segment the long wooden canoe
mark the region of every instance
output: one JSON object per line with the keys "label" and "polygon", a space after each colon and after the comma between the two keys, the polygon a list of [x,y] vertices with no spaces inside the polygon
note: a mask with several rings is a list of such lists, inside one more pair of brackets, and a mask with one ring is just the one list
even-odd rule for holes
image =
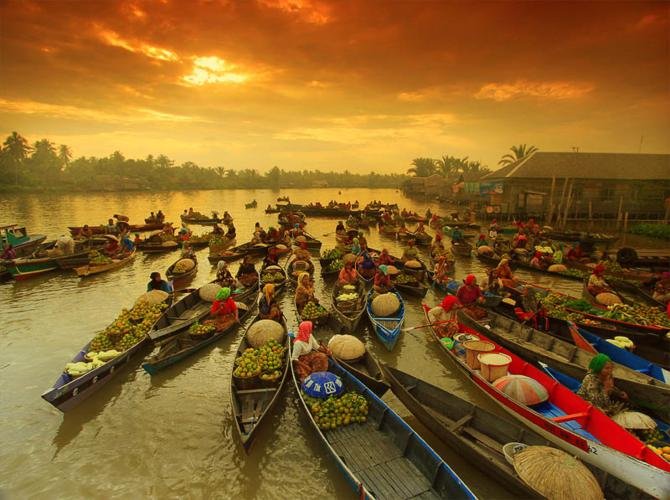
{"label": "long wooden canoe", "polygon": [[[165,224],[172,224],[166,222],[162,223],[153,223],[138,225],[129,225],[129,232],[133,233],[154,231],[163,229]],[[89,225],[92,234],[96,235],[103,234],[107,234],[107,229],[105,225]],[[83,228],[83,226],[69,226],[68,228],[72,236],[77,236]]]}
{"label": "long wooden canoe", "polygon": [[359,392],[367,400],[369,410],[366,423],[354,423],[334,429],[324,430],[319,429],[304,398],[300,383],[291,363],[292,377],[304,409],[315,432],[335,461],[359,499],[387,498],[392,499],[436,499],[440,498],[461,499],[475,499],[474,494],[456,474],[409,425],[369,389],[335,362],[331,362],[329,370],[339,376],[346,390]]}
{"label": "long wooden canoe", "polygon": [[296,286],[297,282],[297,279],[299,272],[294,269],[297,263],[305,263],[306,269],[303,271],[308,273],[313,278],[315,268],[312,261],[307,261],[292,259],[287,263],[286,268],[286,274],[288,278],[289,282]]}
{"label": "long wooden canoe", "polygon": [[94,264],[90,264],[73,269],[79,277],[84,277],[105,272],[119,268],[133,261],[137,252],[134,248],[130,253],[119,259],[115,258],[109,263],[96,265]]}
{"label": "long wooden canoe", "polygon": [[[286,381],[290,362],[290,340],[285,322],[281,322],[285,332],[284,345],[286,351],[284,357],[284,364],[282,368],[282,374],[279,380],[272,384],[258,382],[258,386],[251,388],[238,387],[231,369],[230,384],[230,397],[236,432],[245,451],[248,451],[253,441],[256,432],[265,417],[276,403]],[[237,350],[236,358],[240,356],[249,346],[246,340],[246,331],[241,340]],[[258,315],[252,324],[259,319]]]}
{"label": "long wooden canoe", "polygon": [[[616,424],[606,415],[564,387],[534,366],[500,346],[483,334],[462,324],[461,331],[473,334],[482,340],[492,342],[495,346],[495,351],[508,355],[513,360],[508,370],[510,374],[520,374],[533,378],[547,389],[549,400],[538,405],[528,406],[516,401],[497,389],[481,375],[480,371],[471,369],[466,363],[464,350],[457,343],[453,350],[442,342],[433,328],[429,327],[435,339],[457,368],[479,388],[503,409],[549,441],[578,458],[594,465],[651,495],[660,498],[670,497],[670,464],[656,454],[632,434]],[[428,321],[426,306],[424,312]]]}
{"label": "long wooden canoe", "polygon": [[[381,365],[393,392],[418,420],[444,443],[477,468],[484,474],[504,484],[508,490],[520,498],[545,498],[521,480],[511,464],[507,461],[503,452],[503,447],[510,442],[516,442],[531,446],[552,446],[551,442],[519,423],[505,419],[451,393],[402,371],[386,365]],[[606,498],[647,499],[648,495],[636,488],[590,464],[584,464],[591,470],[601,487]]]}
{"label": "long wooden canoe", "polygon": [[335,356],[334,357],[337,362],[377,395],[380,398],[387,392],[390,387],[389,383],[385,380],[381,365],[376,357],[366,349],[362,358],[358,360],[346,361]]}
{"label": "long wooden canoe", "polygon": [[358,300],[351,302],[347,302],[345,307],[344,303],[339,303],[336,299],[341,293],[348,293],[342,289],[344,285],[337,283],[333,286],[331,301],[333,313],[344,329],[349,333],[353,333],[356,329],[365,311],[365,306],[366,292],[364,283],[359,279],[355,285],[355,291],[358,295]]}
{"label": "long wooden canoe", "polygon": [[396,344],[400,336],[402,326],[404,322],[405,314],[404,302],[399,293],[394,291],[389,293],[394,293],[400,302],[400,306],[397,312],[392,317],[381,317],[376,315],[372,310],[371,304],[375,294],[374,289],[368,293],[366,301],[366,310],[373,329],[377,337],[388,350],[392,351]]}
{"label": "long wooden canoe", "polygon": [[155,342],[162,341],[177,334],[208,315],[211,307],[211,303],[201,299],[199,293],[198,289],[192,291],[177,302],[175,302],[164,316],[154,326],[148,335],[151,340]]}
{"label": "long wooden canoe", "polygon": [[[198,268],[198,262],[197,258],[194,253],[192,257],[181,257],[168,267],[166,274],[166,278],[171,281],[179,281],[183,283],[185,280],[193,278],[197,274]],[[179,273],[175,273],[174,270],[176,264],[184,258],[189,258],[194,261],[195,265],[193,268],[185,272]]]}

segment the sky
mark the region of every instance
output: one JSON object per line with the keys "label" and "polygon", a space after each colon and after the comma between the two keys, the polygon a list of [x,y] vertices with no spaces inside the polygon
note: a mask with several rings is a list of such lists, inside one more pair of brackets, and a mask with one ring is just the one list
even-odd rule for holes
{"label": "sky", "polygon": [[670,149],[670,2],[504,2],[350,0],[182,0],[0,1],[0,133],[3,138],[15,130],[33,142],[42,138],[69,145],[75,156],[106,156],[117,150],[134,159],[163,153],[178,162],[192,161],[202,166],[266,170],[275,165],[287,170],[310,169],[405,173],[413,157],[467,156],[493,168],[512,145],[525,143],[546,151],[568,151],[669,153]]}

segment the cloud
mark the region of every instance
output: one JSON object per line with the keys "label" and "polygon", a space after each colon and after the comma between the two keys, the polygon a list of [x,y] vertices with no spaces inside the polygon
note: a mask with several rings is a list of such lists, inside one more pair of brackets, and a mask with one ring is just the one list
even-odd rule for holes
{"label": "cloud", "polygon": [[150,58],[162,61],[171,62],[179,61],[179,56],[173,51],[163,48],[154,46],[140,41],[124,39],[119,34],[112,30],[96,27],[98,38],[110,46],[122,48],[130,52],[137,53],[141,53]]}
{"label": "cloud", "polygon": [[551,100],[574,99],[580,98],[594,90],[594,85],[586,83],[562,82],[534,82],[521,80],[513,83],[491,83],[483,85],[473,96],[477,99],[488,99],[500,102],[510,100],[526,97]]}
{"label": "cloud", "polygon": [[312,0],[258,0],[259,4],[265,7],[278,10],[292,15],[305,22],[318,25],[322,25],[328,23],[332,18],[331,10],[328,5]]}
{"label": "cloud", "polygon": [[200,86],[207,84],[226,83],[243,83],[249,79],[249,75],[233,71],[237,66],[215,56],[209,56],[205,57],[192,57],[193,66],[190,74],[182,76],[182,81],[189,85]]}

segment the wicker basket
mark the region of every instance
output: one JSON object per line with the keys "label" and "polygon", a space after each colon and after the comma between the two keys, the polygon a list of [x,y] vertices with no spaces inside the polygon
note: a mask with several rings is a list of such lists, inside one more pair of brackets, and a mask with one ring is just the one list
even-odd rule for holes
{"label": "wicker basket", "polygon": [[194,335],[189,333],[189,336],[191,340],[197,341],[201,341],[209,338],[216,332],[213,330],[208,333],[200,335]]}
{"label": "wicker basket", "polygon": [[466,362],[471,369],[476,370],[480,369],[481,367],[480,363],[477,357],[480,353],[484,353],[492,351],[496,348],[493,343],[479,340],[471,340],[464,342],[462,344],[466,351]]}
{"label": "wicker basket", "polygon": [[233,379],[236,387],[239,390],[246,390],[258,388],[261,382],[258,376],[244,378],[233,375]]}
{"label": "wicker basket", "polygon": [[281,371],[280,373],[275,379],[269,380],[265,380],[258,377],[257,378],[261,386],[266,387],[276,387],[281,379]]}

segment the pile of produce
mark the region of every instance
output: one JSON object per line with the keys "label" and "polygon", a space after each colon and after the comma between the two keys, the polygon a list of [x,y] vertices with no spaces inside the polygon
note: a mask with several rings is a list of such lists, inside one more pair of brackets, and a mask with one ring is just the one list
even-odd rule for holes
{"label": "pile of produce", "polygon": [[342,287],[342,292],[336,297],[336,301],[339,302],[354,301],[358,299],[360,295],[356,291],[356,287],[353,285],[346,285]]}
{"label": "pile of produce", "polygon": [[173,273],[180,274],[185,273],[191,270],[195,267],[195,262],[191,259],[185,258],[178,261],[173,268]]}
{"label": "pile of produce", "polygon": [[351,391],[346,393],[339,397],[332,396],[325,400],[311,397],[303,393],[304,399],[315,421],[320,429],[324,431],[334,429],[341,426],[353,423],[364,423],[367,421],[368,409],[368,403],[365,397],[355,392]]}
{"label": "pile of produce", "polygon": [[415,285],[418,283],[416,277],[409,275],[405,273],[401,273],[399,274],[393,278],[393,281],[397,284],[404,284]]}
{"label": "pile of produce", "polygon": [[223,235],[212,235],[209,240],[210,254],[216,254],[226,249],[231,245],[231,241]]}
{"label": "pile of produce", "polygon": [[198,235],[191,235],[189,239],[188,238],[188,243],[193,244],[206,242],[210,242],[209,241],[212,236],[212,233],[206,233],[208,234]]}
{"label": "pile of produce", "polygon": [[280,283],[284,280],[284,276],[281,272],[275,271],[266,271],[261,274],[261,281],[263,284],[276,283]]}
{"label": "pile of produce", "polygon": [[341,270],[344,266],[343,260],[338,259],[330,262],[326,268],[326,271],[333,272]]}
{"label": "pile of produce", "polygon": [[258,376],[265,381],[275,381],[281,377],[281,370],[284,364],[285,348],[274,340],[270,340],[259,348],[247,348],[235,361],[235,368],[233,375],[239,378],[252,378]]}
{"label": "pile of produce", "polygon": [[365,346],[361,340],[351,335],[335,335],[328,341],[328,347],[332,352],[334,357],[347,361],[351,361],[359,359],[365,354],[366,350]]}
{"label": "pile of produce", "polygon": [[341,251],[336,248],[332,248],[334,249],[327,250],[322,253],[321,258],[324,259],[340,259],[343,255]]}
{"label": "pile of produce", "polygon": [[90,344],[89,351],[95,352],[104,351],[115,349],[122,352],[130,348],[143,339],[150,330],[155,322],[161,315],[163,310],[167,307],[167,303],[154,304],[150,304],[146,302],[140,302],[130,310],[124,308],[120,315],[108,326],[94,337]]}
{"label": "pile of produce", "polygon": [[252,378],[258,376],[261,372],[261,368],[259,363],[256,349],[248,348],[239,356],[235,360],[235,365],[236,367],[233,372],[233,376],[240,378]]}
{"label": "pile of produce", "polygon": [[322,306],[314,302],[309,302],[302,308],[301,316],[303,320],[313,320],[318,319],[324,317],[328,315],[328,311]]}
{"label": "pile of produce", "polygon": [[629,231],[634,234],[639,234],[655,238],[670,240],[670,227],[666,224],[637,224]]}
{"label": "pile of produce", "polygon": [[216,329],[214,325],[208,324],[201,324],[198,322],[196,322],[190,326],[188,332],[191,337],[198,337],[203,338],[207,337],[213,333]]}
{"label": "pile of produce", "polygon": [[89,252],[90,265],[101,265],[111,263],[112,259],[100,253],[96,249]]}
{"label": "pile of produce", "polygon": [[625,349],[631,349],[635,347],[635,345],[628,337],[622,336],[616,336],[611,339],[606,339],[606,342],[610,343],[620,348]]}
{"label": "pile of produce", "polygon": [[380,294],[372,300],[371,307],[372,310],[376,316],[386,317],[390,317],[396,313],[400,307],[400,302],[397,296],[393,293],[387,293],[385,294]]}
{"label": "pile of produce", "polygon": [[252,324],[246,334],[247,341],[251,347],[256,348],[260,347],[271,341],[279,343],[283,340],[285,334],[283,326],[278,322],[268,319],[262,319]]}

